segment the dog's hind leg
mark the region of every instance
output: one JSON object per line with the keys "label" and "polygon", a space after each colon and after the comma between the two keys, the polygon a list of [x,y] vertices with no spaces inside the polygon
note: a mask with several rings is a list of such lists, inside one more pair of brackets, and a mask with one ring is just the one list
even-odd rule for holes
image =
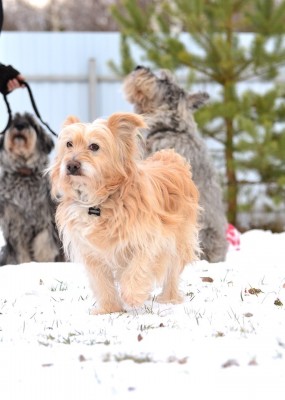
{"label": "dog's hind leg", "polygon": [[204,259],[211,263],[215,263],[219,262],[224,261],[228,250],[228,243],[226,239],[226,228],[218,230],[211,227],[206,228],[201,230],[199,234],[201,243],[202,252],[201,259]]}
{"label": "dog's hind leg", "polygon": [[167,303],[178,304],[183,302],[183,297],[179,290],[179,278],[185,264],[183,260],[179,257],[175,257],[170,255],[168,262],[168,267],[165,274],[163,285],[162,293],[156,298],[159,303]]}
{"label": "dog's hind leg", "polygon": [[95,308],[90,312],[95,315],[100,314],[104,314],[124,311],[121,303],[114,283],[114,279],[113,274],[110,267],[104,264],[98,260],[90,259],[90,257],[86,257],[84,261],[89,275],[92,290],[96,299],[97,299],[100,308]]}

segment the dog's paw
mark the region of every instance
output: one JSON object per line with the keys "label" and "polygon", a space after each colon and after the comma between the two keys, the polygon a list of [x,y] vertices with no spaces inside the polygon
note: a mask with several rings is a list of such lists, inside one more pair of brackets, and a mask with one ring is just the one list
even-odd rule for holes
{"label": "dog's paw", "polygon": [[138,284],[130,284],[130,280],[125,278],[127,277],[125,275],[124,279],[121,280],[120,285],[120,292],[121,298],[125,304],[126,304],[132,307],[137,307],[142,306],[144,302],[148,299],[149,293],[149,291]]}
{"label": "dog's paw", "polygon": [[120,306],[112,306],[114,307],[102,308],[104,307],[98,308],[92,308],[90,311],[90,315],[101,315],[114,313],[119,312],[125,312],[125,310]]}
{"label": "dog's paw", "polygon": [[160,294],[156,299],[157,302],[163,304],[169,303],[174,304],[181,304],[184,300],[183,296],[179,294],[178,294],[174,296],[167,296],[163,294]]}
{"label": "dog's paw", "polygon": [[144,294],[141,294],[133,293],[129,290],[122,290],[121,293],[121,297],[124,302],[125,303],[130,306],[133,307],[137,307],[142,306],[144,302],[148,299],[148,295]]}

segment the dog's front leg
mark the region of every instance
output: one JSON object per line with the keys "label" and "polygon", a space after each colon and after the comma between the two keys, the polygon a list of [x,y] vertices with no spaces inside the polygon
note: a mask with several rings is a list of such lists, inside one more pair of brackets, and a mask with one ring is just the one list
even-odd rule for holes
{"label": "dog's front leg", "polygon": [[151,268],[150,269],[151,261],[148,256],[140,256],[138,257],[134,257],[126,268],[122,273],[120,279],[121,297],[125,303],[131,306],[140,306],[147,300],[152,289],[154,278]]}
{"label": "dog's front leg", "polygon": [[89,276],[92,290],[98,302],[99,307],[92,310],[91,313],[95,315],[100,314],[104,314],[124,311],[121,303],[115,286],[114,281],[113,275],[111,269],[100,261],[89,258],[85,260],[85,265],[87,269]]}

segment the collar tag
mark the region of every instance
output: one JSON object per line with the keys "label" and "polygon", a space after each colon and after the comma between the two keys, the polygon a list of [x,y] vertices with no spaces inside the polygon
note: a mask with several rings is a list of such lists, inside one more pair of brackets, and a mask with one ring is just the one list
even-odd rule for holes
{"label": "collar tag", "polygon": [[101,212],[100,208],[92,207],[91,206],[88,210],[88,214],[91,215],[93,215],[100,216]]}

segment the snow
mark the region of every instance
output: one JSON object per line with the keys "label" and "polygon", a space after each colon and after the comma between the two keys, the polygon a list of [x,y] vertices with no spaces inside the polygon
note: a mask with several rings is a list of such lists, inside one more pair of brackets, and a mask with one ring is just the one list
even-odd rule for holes
{"label": "snow", "polygon": [[128,308],[127,312],[100,316],[89,315],[89,311],[94,302],[83,266],[71,263],[33,263],[0,267],[0,400],[110,399],[135,400],[158,399],[177,397],[185,399],[219,399],[284,398],[285,383],[285,233],[274,234],[269,231],[252,230],[241,235],[240,251],[230,250],[226,262],[213,264],[203,261],[187,266],[182,276],[181,288],[185,295],[185,302],[180,305],[162,305],[155,302],[155,297],[140,308],[134,309]]}

